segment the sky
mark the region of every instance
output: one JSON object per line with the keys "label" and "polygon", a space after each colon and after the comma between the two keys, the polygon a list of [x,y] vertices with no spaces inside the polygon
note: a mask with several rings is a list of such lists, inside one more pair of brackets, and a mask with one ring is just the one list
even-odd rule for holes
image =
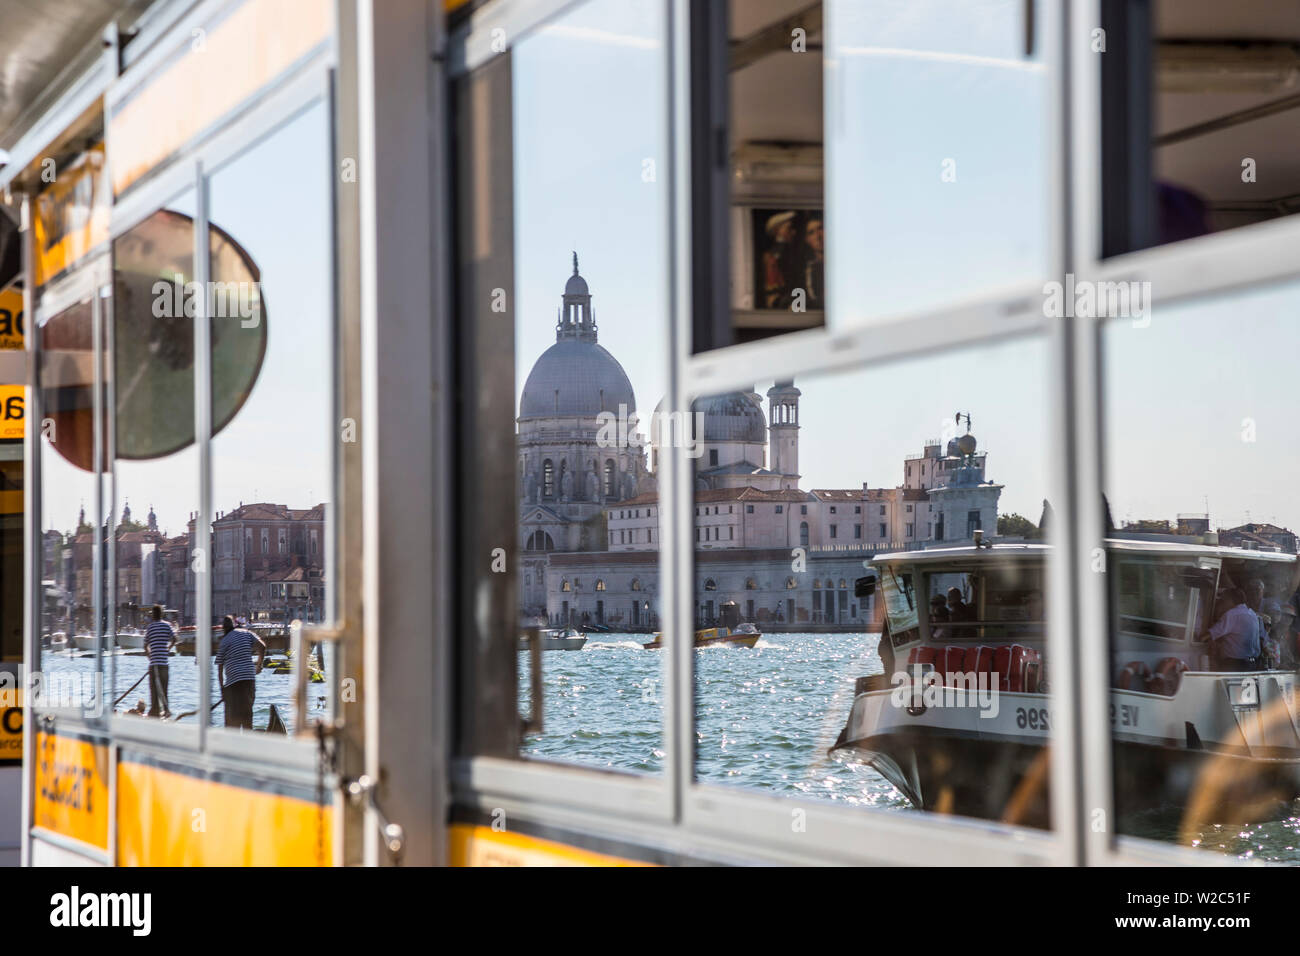
{"label": "sky", "polygon": [[[212,441],[214,511],[230,511],[242,502],[267,501],[304,509],[329,499],[330,443],[333,439],[330,350],[331,345],[329,179],[326,112],[319,103],[213,172],[209,188],[210,220],[236,238],[260,269],[267,338],[266,356],[251,394],[240,412]],[[172,455],[145,462],[118,462],[118,501],[130,503],[133,519],[143,522],[152,504],[162,530],[173,536],[184,532],[189,513],[198,510],[197,449],[192,445]],[[89,513],[93,508],[94,480],[51,453],[45,455],[45,528],[73,529],[83,499]],[[168,207],[193,214],[191,194]]]}
{"label": "sky", "polygon": [[[515,119],[516,402],[535,359],[554,342],[555,317],[575,247],[590,288],[602,345],[620,361],[632,382],[643,424],[665,392],[668,270],[664,255],[668,222],[666,181],[643,182],[643,159],[652,157],[663,169],[666,79],[656,3],[590,3],[519,43],[513,52]],[[845,4],[833,4],[849,52],[844,81],[860,103],[862,86],[886,71],[895,102],[874,121],[912,130],[909,149],[936,157],[900,182],[894,150],[869,149],[871,126],[845,123],[833,144],[852,163],[877,172],[828,187],[829,223],[841,223],[839,256],[827,244],[832,327],[867,323],[899,306],[921,307],[955,293],[1034,276],[1042,270],[1036,239],[1044,203],[1019,203],[1043,186],[1032,172],[1043,152],[1027,131],[1023,111],[1038,108],[1042,73],[1001,64],[928,62],[892,54],[876,59],[860,50],[869,34],[881,45],[903,46],[916,39],[916,21],[900,5],[901,24],[863,22]],[[1005,485],[1000,508],[1038,520],[1045,491],[1044,348],[1035,340],[940,355],[848,374],[800,376],[802,487],[892,487],[903,482],[903,457],[921,453],[926,438],[951,437],[955,412],[970,412],[981,447],[989,450],[988,477]],[[950,23],[944,49],[1000,57],[1014,54],[1004,38],[1018,4],[997,3],[998,21],[963,13]],[[956,89],[966,92],[919,132],[910,108],[944,102]],[[940,159],[954,151],[960,146],[957,184],[940,182]],[[981,98],[1011,95],[1016,111],[981,109]],[[882,216],[906,226],[906,235],[867,227]],[[968,233],[936,227],[951,218],[973,223]],[[979,145],[990,135],[1007,137],[1000,151]],[[950,120],[961,124],[955,138],[942,127]],[[872,305],[836,309],[834,302]]]}

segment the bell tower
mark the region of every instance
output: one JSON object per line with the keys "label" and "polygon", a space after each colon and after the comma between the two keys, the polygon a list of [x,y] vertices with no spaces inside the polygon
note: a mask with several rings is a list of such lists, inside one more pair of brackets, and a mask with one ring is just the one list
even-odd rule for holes
{"label": "bell tower", "polygon": [[796,487],[799,476],[798,445],[800,391],[790,381],[777,381],[767,392],[769,403],[769,437],[771,470],[779,475],[795,479],[791,487]]}

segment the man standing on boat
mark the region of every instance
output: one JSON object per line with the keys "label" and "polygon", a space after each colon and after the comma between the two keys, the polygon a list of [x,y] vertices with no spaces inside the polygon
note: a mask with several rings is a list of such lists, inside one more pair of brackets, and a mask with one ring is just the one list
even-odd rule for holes
{"label": "man standing on boat", "polygon": [[1208,632],[1208,637],[1212,642],[1214,665],[1218,670],[1233,671],[1245,671],[1257,669],[1261,650],[1261,632],[1263,628],[1260,618],[1247,602],[1246,594],[1240,588],[1232,587],[1226,590],[1227,602],[1231,606]]}
{"label": "man standing on boat", "polygon": [[167,699],[169,684],[169,658],[170,652],[177,642],[176,635],[170,624],[163,620],[163,607],[156,603],[151,610],[152,621],[147,627],[145,637],[151,694],[151,706],[148,712],[149,717],[170,716],[170,710]]}
{"label": "man standing on boat", "polygon": [[[253,729],[252,719],[255,696],[255,677],[263,668],[266,644],[250,631],[236,626],[233,616],[226,615],[222,622],[224,633],[214,657],[218,669],[224,704],[226,727]],[[254,652],[257,656],[256,666],[251,662]]]}

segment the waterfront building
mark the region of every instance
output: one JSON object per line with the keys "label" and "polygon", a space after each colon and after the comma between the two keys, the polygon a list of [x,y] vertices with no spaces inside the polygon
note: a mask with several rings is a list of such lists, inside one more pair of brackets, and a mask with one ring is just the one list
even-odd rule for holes
{"label": "waterfront building", "polygon": [[[970,540],[978,529],[995,534],[1001,485],[985,479],[986,456],[969,433],[946,443],[926,442],[922,454],[905,459],[902,484],[892,488],[802,489],[799,446],[801,392],[791,380],[777,381],[766,393],[768,407],[754,388],[698,399],[691,420],[695,459],[694,534],[696,557],[695,618],[702,625],[715,620],[724,601],[735,600],[744,618],[770,627],[818,626],[860,628],[868,624],[872,609],[852,596],[852,584],[874,553]],[[631,385],[619,361],[599,344],[588,284],[578,272],[576,254],[556,325],[556,342],[536,361],[524,385],[518,416],[520,611],[523,618],[642,631],[659,626],[658,550],[661,518],[656,477],[660,463],[660,429],[650,427],[648,468]],[[611,447],[600,431],[609,414],[626,423],[626,437]]]}

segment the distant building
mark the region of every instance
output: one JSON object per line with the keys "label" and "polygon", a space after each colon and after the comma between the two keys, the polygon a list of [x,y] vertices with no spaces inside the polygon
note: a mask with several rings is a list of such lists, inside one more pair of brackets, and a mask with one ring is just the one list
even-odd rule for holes
{"label": "distant building", "polygon": [[[694,474],[695,617],[700,623],[714,620],[723,602],[734,599],[746,620],[864,627],[871,613],[852,596],[852,581],[864,573],[864,561],[875,552],[970,540],[977,529],[996,535],[1000,485],[984,479],[985,457],[969,433],[942,446],[934,441],[904,463],[904,483],[896,488],[801,489],[799,388],[784,380],[767,390],[767,414],[761,397],[752,389],[698,399],[689,418]],[[658,482],[661,401],[650,429],[648,468],[631,386],[619,361],[599,345],[587,282],[578,274],[576,254],[556,327],[556,343],[538,358],[524,385],[517,422],[520,487],[520,614],[637,630],[658,626],[658,550],[661,545]],[[601,425],[612,415],[620,419],[620,441],[611,444]],[[802,549],[803,571],[791,573],[795,549]]]}

